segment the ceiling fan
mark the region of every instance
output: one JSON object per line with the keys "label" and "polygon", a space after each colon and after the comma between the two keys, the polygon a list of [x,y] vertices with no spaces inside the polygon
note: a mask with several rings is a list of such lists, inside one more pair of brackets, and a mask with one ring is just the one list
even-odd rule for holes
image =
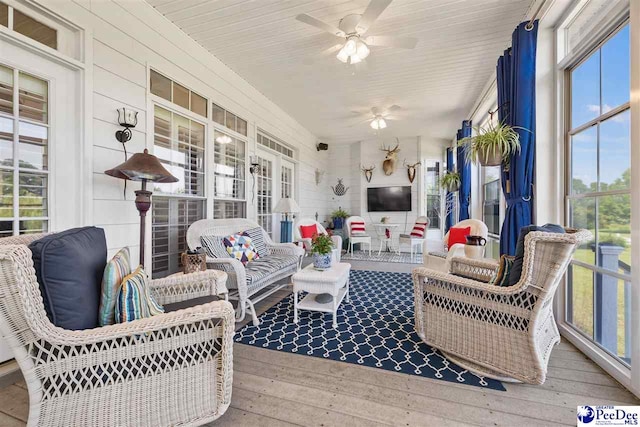
{"label": "ceiling fan", "polygon": [[409,37],[383,36],[364,36],[375,21],[390,4],[392,0],[371,0],[363,14],[349,14],[341,19],[336,27],[319,20],[307,14],[301,14],[296,17],[297,20],[325,31],[345,40],[342,46],[335,47],[340,49],[337,55],[337,59],[344,63],[355,64],[360,62],[369,56],[370,51],[368,46],[377,46],[392,47],[408,49],[414,49],[417,43],[417,39]]}
{"label": "ceiling fan", "polygon": [[381,112],[377,107],[372,107],[370,111],[365,113],[356,112],[357,114],[361,114],[369,116],[368,118],[357,123],[369,122],[370,127],[375,130],[379,130],[387,128],[387,121],[399,120],[399,118],[395,116],[391,115],[391,113],[398,111],[403,108],[397,105],[393,105]]}

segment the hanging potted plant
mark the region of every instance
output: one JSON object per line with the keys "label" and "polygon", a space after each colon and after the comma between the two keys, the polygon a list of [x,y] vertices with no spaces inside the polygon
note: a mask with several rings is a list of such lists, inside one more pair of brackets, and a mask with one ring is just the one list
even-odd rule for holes
{"label": "hanging potted plant", "polygon": [[344,210],[340,207],[331,214],[332,219],[333,223],[335,229],[342,229],[344,224],[344,220],[349,217],[349,214]]}
{"label": "hanging potted plant", "polygon": [[459,190],[461,182],[460,174],[456,172],[447,172],[440,180],[440,184],[442,188],[449,192],[456,192]]}
{"label": "hanging potted plant", "polygon": [[476,135],[462,139],[458,143],[459,146],[466,146],[466,155],[467,161],[473,162],[477,162],[482,166],[498,166],[504,163],[508,165],[511,154],[520,153],[520,147],[519,134],[515,131],[522,128],[511,126],[502,122],[494,125],[490,121],[488,126],[484,127],[475,127]]}
{"label": "hanging potted plant", "polygon": [[312,241],[311,253],[313,254],[313,262],[314,268],[323,270],[331,267],[331,258],[333,247],[333,242],[329,234],[316,235],[313,236]]}

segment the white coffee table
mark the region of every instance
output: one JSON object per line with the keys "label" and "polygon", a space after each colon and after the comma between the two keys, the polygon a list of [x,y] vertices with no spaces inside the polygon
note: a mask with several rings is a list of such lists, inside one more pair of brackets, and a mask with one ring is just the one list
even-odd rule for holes
{"label": "white coffee table", "polygon": [[[314,269],[312,264],[299,271],[292,276],[294,300],[294,323],[298,323],[298,310],[307,310],[333,313],[333,327],[337,329],[337,309],[345,296],[348,302],[350,264],[346,263],[333,263],[331,268],[327,270],[321,271]],[[326,303],[321,303],[316,300],[316,296],[320,294],[328,294],[332,296],[332,300]],[[300,301],[298,301],[298,293],[302,291],[309,293]]]}

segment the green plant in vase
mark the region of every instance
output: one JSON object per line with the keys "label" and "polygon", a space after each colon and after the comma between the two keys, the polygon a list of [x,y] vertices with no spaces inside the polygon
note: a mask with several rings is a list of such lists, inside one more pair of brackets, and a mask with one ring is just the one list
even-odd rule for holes
{"label": "green plant in vase", "polygon": [[458,146],[466,146],[466,160],[469,162],[478,162],[483,166],[498,166],[504,163],[507,167],[511,155],[520,152],[520,146],[519,135],[516,129],[527,130],[523,128],[511,126],[503,122],[494,125],[490,120],[488,125],[484,127],[479,126],[474,128],[476,135],[464,138],[458,142]]}
{"label": "green plant in vase", "polygon": [[312,237],[312,243],[311,252],[313,255],[313,263],[315,268],[320,269],[327,269],[331,267],[331,257],[333,249],[333,242],[330,234],[323,234],[319,235],[317,234]]}
{"label": "green plant in vase", "polygon": [[461,182],[460,174],[456,172],[447,172],[440,180],[441,187],[449,192],[454,192],[458,191],[460,186]]}
{"label": "green plant in vase", "polygon": [[342,229],[344,224],[344,220],[349,217],[349,216],[348,212],[347,212],[340,207],[338,209],[334,211],[331,215],[335,229]]}

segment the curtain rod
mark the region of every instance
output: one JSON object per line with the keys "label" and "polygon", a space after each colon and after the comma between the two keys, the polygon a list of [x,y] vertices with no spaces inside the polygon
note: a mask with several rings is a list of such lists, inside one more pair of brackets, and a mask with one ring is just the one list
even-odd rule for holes
{"label": "curtain rod", "polygon": [[535,20],[539,18],[539,15],[546,2],[546,0],[541,0],[536,10],[529,21],[525,27],[526,30],[531,31],[533,28],[533,24]]}

